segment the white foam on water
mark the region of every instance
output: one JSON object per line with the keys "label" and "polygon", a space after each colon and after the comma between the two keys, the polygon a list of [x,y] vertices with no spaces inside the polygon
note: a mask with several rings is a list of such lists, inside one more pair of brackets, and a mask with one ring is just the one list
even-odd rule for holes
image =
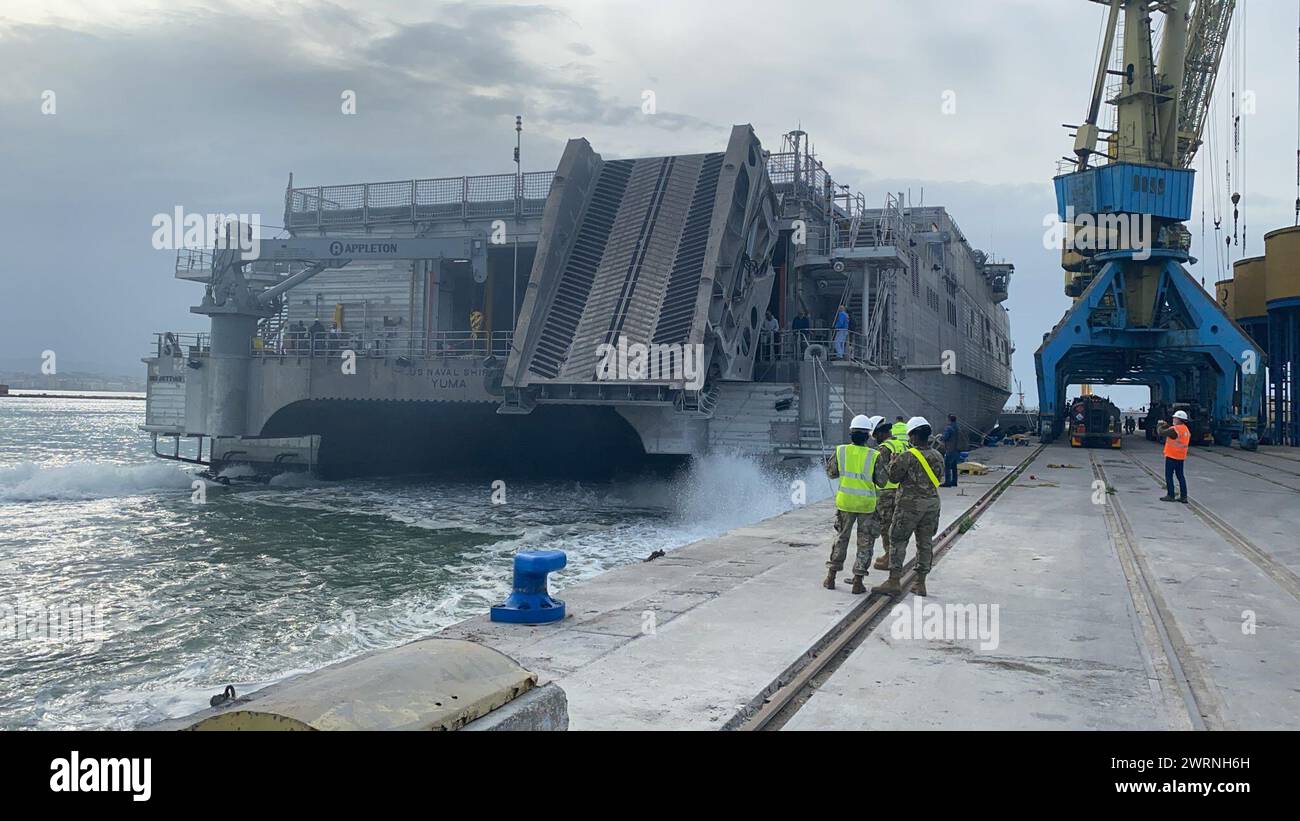
{"label": "white foam on water", "polygon": [[[285,676],[316,669],[369,650],[399,645],[486,610],[510,591],[510,559],[517,549],[559,548],[568,551],[571,564],[552,581],[558,591],[610,569],[643,559],[654,549],[670,550],[794,509],[800,489],[809,503],[828,496],[830,487],[819,464],[803,470],[774,469],[742,456],[715,454],[694,460],[688,469],[672,478],[644,478],[608,483],[511,483],[507,506],[489,508],[487,486],[478,489],[378,483],[328,483],[291,473],[245,493],[249,501],[381,516],[434,530],[455,526],[473,534],[500,536],[449,552],[441,571],[446,579],[392,596],[346,603],[346,620],[336,612],[321,619],[297,651],[277,658],[272,665],[251,663],[239,636],[207,649],[201,662],[141,680],[110,681],[90,687],[92,706],[83,703],[88,691],[44,705],[43,714],[60,722],[58,726],[129,727],[206,707],[207,698],[233,680],[241,695]],[[174,488],[188,490],[192,476],[168,464],[116,465],[90,463],[60,466],[31,464],[0,470],[0,501],[23,499],[82,499]],[[53,726],[48,718],[38,719],[35,726]]]}
{"label": "white foam on water", "polygon": [[20,502],[99,499],[129,496],[152,490],[191,488],[192,475],[172,465],[157,463],[133,464],[116,464],[89,462],[79,462],[57,465],[44,465],[28,462],[7,468],[0,468],[0,502]]}
{"label": "white foam on water", "polygon": [[223,478],[228,479],[253,477],[259,474],[252,466],[241,464],[236,464],[225,468],[219,473],[217,478]]}
{"label": "white foam on water", "polygon": [[273,487],[288,488],[308,488],[322,485],[323,481],[314,477],[310,474],[305,472],[285,472],[277,474],[270,479],[269,485]]}
{"label": "white foam on water", "polygon": [[617,494],[628,502],[666,508],[672,512],[671,525],[680,540],[676,546],[758,522],[791,510],[799,504],[797,498],[810,503],[830,496],[830,485],[819,466],[811,465],[799,470],[776,470],[753,459],[735,454],[716,453],[693,459],[687,472],[674,480],[632,483],[620,489]]}
{"label": "white foam on water", "polygon": [[[654,549],[673,549],[784,513],[800,505],[798,499],[811,503],[831,496],[831,485],[818,463],[798,469],[776,469],[740,455],[713,454],[693,460],[687,471],[670,479],[641,479],[597,485],[576,485],[555,502],[573,509],[573,521],[538,527],[514,526],[515,536],[482,546],[443,568],[456,576],[456,582],[432,595],[422,590],[356,613],[356,632],[346,657],[360,651],[395,645],[421,637],[486,610],[489,605],[502,599],[510,590],[510,555],[518,550],[563,548],[569,555],[569,567],[552,577],[552,589],[562,595],[565,588],[621,565],[642,560]],[[625,526],[592,523],[590,513],[576,509],[585,505],[592,509],[656,512],[651,521],[638,521]],[[486,530],[481,523],[469,527],[478,532]]]}

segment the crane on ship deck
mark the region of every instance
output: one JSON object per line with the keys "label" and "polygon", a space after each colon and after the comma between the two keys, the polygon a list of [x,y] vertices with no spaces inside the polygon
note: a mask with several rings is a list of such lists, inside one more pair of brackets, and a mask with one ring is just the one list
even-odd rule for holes
{"label": "crane on ship deck", "polygon": [[[1190,233],[1184,224],[1191,216],[1194,172],[1190,166],[1199,149],[1237,0],[1089,0],[1108,7],[1100,57],[1084,122],[1075,126],[1073,156],[1064,158],[1065,171],[1054,179],[1060,220],[1064,231],[1062,254],[1066,294],[1075,301],[1035,353],[1043,440],[1050,441],[1063,433],[1066,411],[1065,391],[1069,384],[1129,384],[1150,386],[1154,401],[1195,403],[1209,410],[1213,442],[1224,445],[1236,437],[1243,448],[1254,449],[1264,360],[1262,351],[1183,267],[1190,260]],[[1101,127],[1102,103],[1114,106],[1114,128]],[[1162,16],[1157,54],[1155,15]],[[1118,45],[1119,68],[1112,67],[1112,55]]]}

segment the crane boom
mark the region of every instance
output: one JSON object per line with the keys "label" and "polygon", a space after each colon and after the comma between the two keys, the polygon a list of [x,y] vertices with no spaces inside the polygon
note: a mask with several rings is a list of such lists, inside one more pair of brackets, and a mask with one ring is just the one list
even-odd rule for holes
{"label": "crane boom", "polygon": [[1185,169],[1190,166],[1200,145],[1235,6],[1237,0],[1198,0],[1192,13],[1179,104],[1178,144],[1177,165]]}
{"label": "crane boom", "polygon": [[[1088,114],[1076,135],[1075,151],[1077,170],[1086,170],[1092,156],[1110,157],[1111,161],[1130,162],[1174,168],[1188,168],[1199,148],[1237,0],[1196,0],[1193,8],[1193,0],[1090,0],[1110,8]],[[1100,135],[1098,124],[1104,81],[1109,74],[1122,77],[1115,95],[1107,101],[1117,109],[1117,125],[1107,152],[1095,151]],[[1119,23],[1123,22],[1121,71],[1110,71],[1109,66]],[[1153,52],[1153,11],[1164,14],[1163,37],[1158,58]]]}
{"label": "crane boom", "polygon": [[[232,312],[265,317],[278,308],[277,298],[287,291],[325,270],[344,267],[355,260],[454,260],[469,263],[478,271],[484,271],[486,264],[483,240],[460,237],[297,237],[264,239],[249,248],[214,249],[208,291],[201,306],[192,309],[197,313]],[[257,289],[245,275],[244,266],[263,261],[303,263],[305,267],[264,290]]]}

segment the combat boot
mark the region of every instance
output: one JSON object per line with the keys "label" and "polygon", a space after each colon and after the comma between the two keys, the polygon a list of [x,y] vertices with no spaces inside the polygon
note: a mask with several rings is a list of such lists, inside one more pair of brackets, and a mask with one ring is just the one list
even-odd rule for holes
{"label": "combat boot", "polygon": [[901,571],[897,571],[891,570],[888,580],[882,584],[872,588],[872,592],[892,596],[898,595],[902,593],[901,582]]}
{"label": "combat boot", "polygon": [[890,558],[888,552],[886,552],[876,559],[873,565],[873,569],[888,570],[890,566]]}
{"label": "combat boot", "polygon": [[836,570],[830,570],[825,579],[823,584],[824,588],[831,590],[835,590],[835,582]]}
{"label": "combat boot", "polygon": [[863,582],[863,576],[859,575],[853,575],[851,593],[854,595],[861,595],[867,591]]}
{"label": "combat boot", "polygon": [[924,597],[927,596],[927,592],[925,582],[927,574],[921,573],[917,573],[912,586],[912,593],[918,596]]}

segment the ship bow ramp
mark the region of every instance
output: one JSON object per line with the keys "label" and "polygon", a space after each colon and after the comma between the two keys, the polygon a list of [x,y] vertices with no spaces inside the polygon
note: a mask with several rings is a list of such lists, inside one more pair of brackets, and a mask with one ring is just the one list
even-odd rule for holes
{"label": "ship bow ramp", "polygon": [[[773,289],[773,256],[779,229],[766,155],[750,126],[734,126],[724,152],[605,161],[582,139],[570,141],[544,200],[529,199],[528,174],[518,203],[509,201],[510,176],[310,188],[314,210],[290,213],[286,225],[311,219],[303,234],[266,243],[278,256],[252,263],[233,252],[214,254],[185,256],[184,278],[226,283],[240,299],[207,300],[193,311],[212,316],[213,334],[160,334],[150,365],[149,423],[157,455],[207,464],[215,475],[235,464],[266,472],[309,469],[327,476],[420,471],[605,474],[662,463],[668,467],[709,449],[709,423],[725,382],[743,386],[753,379],[761,326]],[[420,212],[425,182],[453,191],[447,216]],[[518,249],[487,247],[505,217],[514,219]],[[403,191],[402,209],[373,209]],[[194,457],[183,456],[182,439],[197,440]],[[159,450],[157,437],[171,437],[172,446]],[[513,330],[510,305],[521,298]]]}
{"label": "ship bow ramp", "polygon": [[648,453],[697,453],[706,447],[708,405],[721,382],[752,380],[762,321],[773,288],[772,256],[778,236],[776,202],[761,145],[750,126],[734,126],[725,152],[605,161],[582,139],[568,142],[547,201],[534,263],[502,382],[508,396],[501,412],[530,413],[542,404],[573,403],[613,406],[637,431]]}

